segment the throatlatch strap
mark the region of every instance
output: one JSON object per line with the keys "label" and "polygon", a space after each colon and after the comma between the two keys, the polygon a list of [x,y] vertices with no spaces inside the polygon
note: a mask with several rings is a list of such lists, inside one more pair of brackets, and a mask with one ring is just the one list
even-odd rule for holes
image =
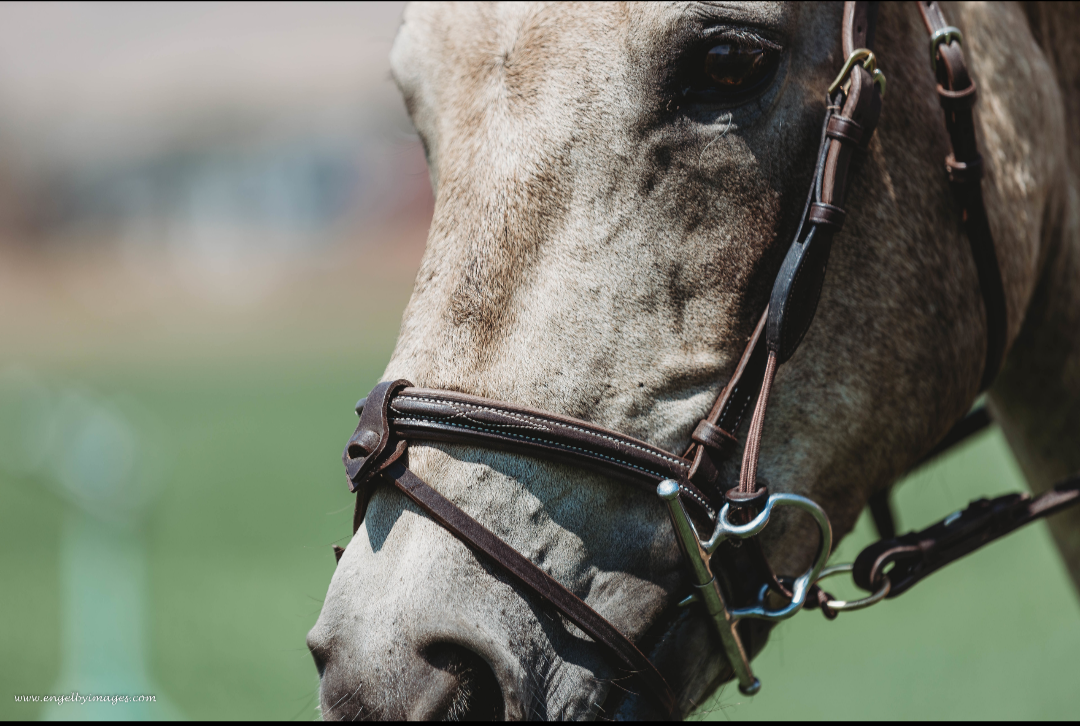
{"label": "throatlatch strap", "polygon": [[[932,39],[941,34],[931,51],[938,82],[937,90],[952,151],[946,158],[945,168],[976,267],[984,307],[986,326],[986,348],[979,390],[984,391],[993,383],[1003,363],[1008,330],[1007,304],[999,264],[982,194],[983,161],[978,149],[972,112],[977,96],[977,87],[966,66],[958,29],[949,26],[937,2],[918,2],[919,13]],[[940,443],[916,464],[914,469],[989,424],[989,416],[981,409],[959,422]],[[869,506],[880,536],[890,540],[895,533],[895,520],[889,502],[889,489],[883,489],[871,496]]]}
{"label": "throatlatch strap", "polygon": [[606,647],[617,659],[622,668],[626,669],[657,697],[670,718],[676,715],[677,699],[670,686],[645,655],[607,620],[582,600],[463,511],[440,494],[398,461],[383,470],[383,475],[390,480],[407,496],[437,522],[472,549],[481,551],[528,590],[545,602],[553,606],[597,643]]}
{"label": "throatlatch strap", "polygon": [[976,267],[985,310],[987,334],[985,359],[980,391],[986,390],[993,382],[1003,362],[1007,337],[1007,304],[999,264],[982,194],[983,161],[978,149],[972,111],[976,96],[976,86],[967,69],[958,32],[948,24],[936,2],[919,2],[918,6],[925,25],[932,38],[939,32],[947,42],[938,42],[933,51],[938,83],[937,90],[943,111],[952,151],[946,158],[946,168],[954,198],[961,212],[961,222],[966,232]]}

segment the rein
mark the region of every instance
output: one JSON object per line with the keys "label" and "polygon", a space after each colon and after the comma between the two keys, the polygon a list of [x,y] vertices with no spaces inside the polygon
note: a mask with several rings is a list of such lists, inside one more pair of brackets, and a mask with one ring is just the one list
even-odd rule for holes
{"label": "rein", "polygon": [[[877,496],[870,503],[882,540],[866,548],[852,564],[825,568],[833,538],[827,514],[812,500],[786,492],[769,493],[756,477],[765,414],[777,368],[791,358],[814,318],[833,238],[843,224],[851,163],[857,152],[866,149],[878,121],[886,83],[873,52],[876,3],[845,2],[841,41],[847,61],[828,91],[814,177],[801,220],[775,282],[769,304],[753,332],[734,372],[707,416],[698,423],[682,457],[589,422],[451,391],[417,388],[405,380],[379,383],[357,406],[360,421],[343,454],[350,491],[357,493],[353,532],[360,527],[373,489],[381,482],[392,483],[429,516],[603,646],[617,667],[631,674],[655,697],[668,717],[679,714],[677,694],[641,650],[593,608],[436,491],[408,468],[408,445],[415,441],[438,441],[493,448],[579,466],[657,493],[666,506],[692,578],[692,593],[678,605],[701,604],[713,622],[741,691],[750,696],[761,688],[750,667],[755,631],[742,621],[787,619],[804,607],[819,607],[828,618],[898,595],[938,568],[1028,523],[1080,502],[1080,477],[1073,477],[1039,498],[1022,493],[976,502],[923,531],[893,538],[887,501]],[[982,160],[977,148],[971,111],[977,91],[964,62],[961,31],[947,25],[936,2],[918,4],[930,37],[930,55],[952,148],[945,167],[976,265],[986,318],[987,342],[980,391],[990,386],[1002,364],[1007,340],[1006,300],[981,190]],[[766,560],[757,537],[779,506],[795,506],[813,515],[821,534],[813,565],[797,578],[777,577]],[[873,594],[853,602],[836,601],[816,585],[823,578],[850,571],[857,586]],[[739,453],[738,431],[751,400],[756,400],[743,450],[739,486],[724,491],[720,468]],[[988,418],[978,411],[958,423],[928,458],[986,426]],[[707,539],[699,535],[698,524],[712,529]]]}

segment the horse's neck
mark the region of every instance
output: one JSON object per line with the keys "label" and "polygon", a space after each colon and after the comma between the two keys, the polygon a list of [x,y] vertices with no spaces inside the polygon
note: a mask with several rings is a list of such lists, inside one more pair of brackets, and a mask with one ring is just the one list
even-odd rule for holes
{"label": "horse's neck", "polygon": [[[1002,374],[991,390],[990,404],[1033,491],[1039,493],[1080,469],[1080,275],[1080,116],[1080,92],[1080,59],[1070,30],[1080,15],[1080,5],[1069,3],[1029,3],[1025,7],[1032,31],[1061,90],[1064,109],[1066,157],[1043,216],[1041,279],[1036,287],[1019,334],[1013,345]],[[1049,520],[1052,531],[1076,585],[1080,590],[1080,510],[1071,510]]]}
{"label": "horse's neck", "polygon": [[[1064,186],[1053,222],[1043,232],[1049,244],[1049,253],[1021,331],[1013,345],[1002,374],[991,390],[991,406],[1033,491],[1039,494],[1067,476],[1080,471],[1080,197],[1073,182]],[[1080,590],[1080,510],[1072,509],[1049,520],[1051,529],[1076,585]]]}

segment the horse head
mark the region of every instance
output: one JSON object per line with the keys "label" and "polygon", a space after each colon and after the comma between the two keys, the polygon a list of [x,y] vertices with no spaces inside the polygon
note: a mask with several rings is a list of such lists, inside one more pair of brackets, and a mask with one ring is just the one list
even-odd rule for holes
{"label": "horse head", "polygon": [[[482,396],[589,421],[679,454],[731,375],[763,311],[801,214],[812,177],[828,87],[846,58],[840,44],[841,6],[800,4],[514,4],[409,5],[392,50],[393,71],[427,155],[436,204],[425,253],[384,379]],[[823,506],[838,537],[849,531],[869,497],[911,467],[970,406],[979,391],[987,334],[976,271],[940,165],[949,148],[927,60],[926,33],[914,8],[884,5],[877,23],[875,49],[890,85],[874,138],[852,167],[845,227],[836,235],[816,316],[796,354],[776,373],[757,471],[773,490],[803,494]],[[656,716],[655,705],[613,671],[596,645],[455,538],[392,487],[376,488],[340,561],[309,644],[320,670],[323,715],[335,718],[475,717],[558,718]],[[600,472],[477,446],[422,441],[409,447],[409,469],[605,616],[648,654],[676,691],[684,714],[732,675],[701,612],[674,606],[685,578],[667,514],[654,495],[618,486]],[[986,114],[981,128],[993,144],[987,206],[1022,211],[994,216],[1012,339],[1018,331],[1043,261],[1039,225],[1060,161],[1034,138],[1048,126],[1036,116],[1052,94],[1028,66],[978,66]],[[779,513],[761,537],[774,570],[797,575],[813,559],[818,527],[802,513]],[[956,12],[958,26],[977,25],[986,46],[1017,47],[1027,30],[1004,10]],[[719,472],[731,487],[739,481],[737,458]]]}

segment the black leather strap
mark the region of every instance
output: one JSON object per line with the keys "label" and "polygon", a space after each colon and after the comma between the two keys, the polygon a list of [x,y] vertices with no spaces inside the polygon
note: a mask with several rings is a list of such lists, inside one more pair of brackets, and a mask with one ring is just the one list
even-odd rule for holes
{"label": "black leather strap", "polygon": [[[978,151],[972,109],[976,96],[976,86],[969,73],[960,42],[955,40],[937,45],[937,88],[952,149],[946,160],[946,169],[963,228],[966,232],[976,267],[985,310],[987,331],[985,361],[979,391],[987,389],[993,382],[1003,362],[1007,340],[1007,304],[997,255],[984,203],[981,184],[983,161]],[[949,27],[937,2],[919,2],[918,7],[929,34]]]}
{"label": "black leather strap", "polygon": [[[881,96],[870,73],[857,63],[851,70],[848,91],[838,90],[835,97],[828,99],[815,174],[804,217],[777,276],[770,299],[767,344],[779,364],[786,362],[794,353],[813,320],[824,279],[833,237],[843,224],[845,213],[843,207],[847,192],[850,167],[855,151],[868,143],[880,116]],[[876,13],[872,3],[845,3],[843,46],[846,57],[859,48],[871,48]]]}
{"label": "black leather strap", "polygon": [[929,528],[872,544],[863,550],[854,562],[853,579],[858,586],[870,592],[877,590],[886,575],[891,585],[888,598],[896,597],[933,572],[963,556],[1031,522],[1080,503],[1080,477],[1072,477],[1041,496],[1033,498],[1028,494],[1011,494],[991,500],[980,499]]}
{"label": "black leather strap", "polygon": [[659,482],[668,479],[679,481],[684,504],[707,516],[716,509],[705,494],[686,479],[692,464],[681,457],[629,436],[580,420],[457,392],[418,388],[401,388],[388,405],[387,414],[393,436],[410,441],[440,441],[485,446],[572,464],[642,487],[652,493]]}

